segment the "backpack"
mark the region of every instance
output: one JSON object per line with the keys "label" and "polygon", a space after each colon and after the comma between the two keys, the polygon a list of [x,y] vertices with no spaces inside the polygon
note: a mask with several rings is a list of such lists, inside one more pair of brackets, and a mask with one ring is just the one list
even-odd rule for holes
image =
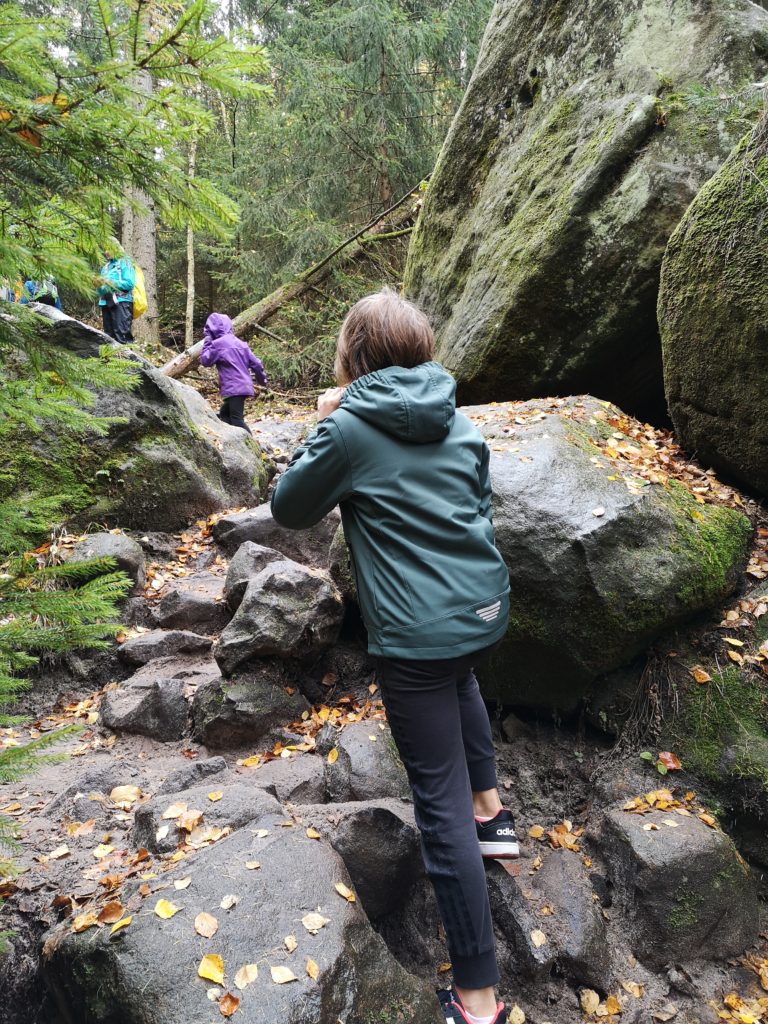
{"label": "backpack", "polygon": [[134,320],[146,313],[148,307],[145,283],[143,272],[138,264],[134,264],[135,275],[135,279],[133,291],[133,298],[132,317]]}

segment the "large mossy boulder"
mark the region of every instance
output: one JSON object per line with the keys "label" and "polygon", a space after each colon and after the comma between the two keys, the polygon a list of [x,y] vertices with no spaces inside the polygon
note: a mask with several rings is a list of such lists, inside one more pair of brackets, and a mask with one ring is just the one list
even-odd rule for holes
{"label": "large mossy boulder", "polygon": [[665,386],[669,408],[680,441],[704,462],[759,493],[768,496],[768,203],[768,122],[764,121],[734,152],[719,172],[703,187],[670,240],[663,263],[658,311],[663,344]]}
{"label": "large mossy boulder", "polygon": [[663,633],[716,605],[732,590],[746,556],[752,526],[743,514],[722,505],[700,504],[685,485],[647,466],[655,447],[644,439],[643,428],[610,404],[588,398],[506,403],[464,409],[486,436],[490,447],[495,539],[511,573],[510,626],[505,641],[479,675],[485,693],[508,704],[571,710],[592,690],[601,676],[631,661]]}
{"label": "large mossy boulder", "polygon": [[[134,365],[139,382],[133,391],[103,390],[96,393],[93,411],[97,416],[116,419],[103,436],[51,430],[41,434],[19,435],[7,477],[22,502],[27,489],[37,495],[63,495],[67,509],[83,524],[95,521],[137,530],[177,530],[195,518],[232,506],[255,505],[265,496],[268,473],[258,445],[243,431],[222,423],[199,392],[166,376],[141,357],[125,353]],[[41,319],[41,330],[49,332],[53,342],[83,357],[98,356],[100,347],[111,342],[103,333],[61,314],[47,323]]]}
{"label": "large mossy boulder", "polygon": [[635,412],[658,407],[663,397],[660,347],[656,316],[659,269],[668,238],[700,186],[716,171],[738,138],[727,105],[717,100],[765,78],[768,65],[768,13],[747,0],[587,0],[583,2],[516,0],[496,4],[486,31],[478,62],[437,164],[410,249],[405,288],[425,309],[437,327],[440,358],[457,377],[462,402],[590,391]]}

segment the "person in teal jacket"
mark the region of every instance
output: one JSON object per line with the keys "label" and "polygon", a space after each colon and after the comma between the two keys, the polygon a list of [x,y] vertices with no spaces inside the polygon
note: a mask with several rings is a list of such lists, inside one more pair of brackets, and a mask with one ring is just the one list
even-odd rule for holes
{"label": "person in teal jacket", "polygon": [[361,609],[391,730],[410,779],[426,868],[434,886],[447,937],[455,986],[439,995],[446,1019],[469,1024],[502,1024],[508,1015],[493,993],[499,978],[482,857],[511,858],[519,855],[512,814],[500,804],[489,720],[472,667],[504,637],[509,615],[509,573],[494,543],[489,450],[478,430],[455,408],[455,381],[433,358],[433,332],[422,311],[389,289],[358,301],[344,320],[337,345],[336,375],[341,385],[319,397],[317,428],[297,450],[272,495],[272,515],[283,526],[300,530],[312,526],[339,503]]}
{"label": "person in teal jacket", "polygon": [[121,247],[115,242],[111,247],[105,250],[105,262],[101,269],[97,289],[98,301],[101,311],[104,332],[120,344],[127,344],[133,341],[132,329],[133,315],[133,291],[135,283],[135,270],[133,262],[123,252]]}

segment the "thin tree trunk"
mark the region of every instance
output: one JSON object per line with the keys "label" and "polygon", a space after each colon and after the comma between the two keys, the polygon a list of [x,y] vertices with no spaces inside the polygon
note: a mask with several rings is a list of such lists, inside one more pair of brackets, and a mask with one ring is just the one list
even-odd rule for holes
{"label": "thin tree trunk", "polygon": [[[127,201],[123,213],[123,246],[131,259],[141,267],[144,275],[147,298],[147,312],[133,323],[133,335],[144,343],[159,344],[159,318],[157,294],[156,257],[156,217],[154,201],[138,187],[128,187],[126,194]],[[137,73],[137,90],[148,96],[152,93],[153,86],[149,72],[141,71]]]}
{"label": "thin tree trunk", "polygon": [[[365,254],[368,241],[377,239],[377,234],[372,234],[369,239],[364,238],[367,231],[405,204],[417,190],[417,185],[385,211],[341,243],[332,251],[292,281],[286,283],[239,314],[232,323],[235,332],[260,326],[288,302],[299,297],[328,277],[336,265],[332,260],[346,249],[340,262],[342,266]],[[161,368],[165,375],[176,378],[190,371],[197,365],[204,344],[200,341],[175,357]],[[412,203],[392,221],[385,234],[398,229],[414,216]]]}
{"label": "thin tree trunk", "polygon": [[[186,249],[187,255],[187,285],[185,319],[185,348],[189,348],[193,345],[195,298],[195,266],[194,231],[191,224],[188,224],[187,229]],[[190,140],[188,156],[188,177],[191,182],[195,175],[197,144],[197,135]]]}

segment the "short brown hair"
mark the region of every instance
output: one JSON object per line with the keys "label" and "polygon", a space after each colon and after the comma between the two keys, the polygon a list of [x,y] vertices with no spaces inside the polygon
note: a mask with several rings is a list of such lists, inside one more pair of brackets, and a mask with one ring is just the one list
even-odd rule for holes
{"label": "short brown hair", "polygon": [[338,339],[334,370],[339,383],[347,384],[371,372],[391,366],[414,367],[432,359],[434,352],[434,335],[426,315],[414,304],[387,287],[380,291],[362,298],[349,311],[342,324]]}

